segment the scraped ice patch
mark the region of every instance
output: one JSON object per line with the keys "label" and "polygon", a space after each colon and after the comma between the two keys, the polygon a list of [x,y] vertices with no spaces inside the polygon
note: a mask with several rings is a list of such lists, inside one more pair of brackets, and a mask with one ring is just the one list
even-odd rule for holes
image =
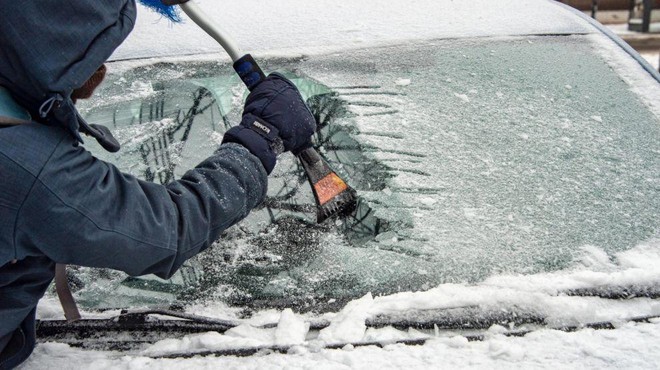
{"label": "scraped ice patch", "polygon": [[262,328],[253,326],[249,324],[243,324],[232,328],[226,331],[225,334],[227,336],[239,338],[252,339],[264,343],[272,343],[275,338],[275,328]]}
{"label": "scraped ice patch", "polygon": [[504,358],[515,361],[522,359],[524,355],[524,350],[519,346],[511,343],[507,341],[502,338],[497,338],[489,341],[489,344],[488,348],[490,356],[497,359],[500,358]]}
{"label": "scraped ice patch", "polygon": [[378,342],[382,343],[393,342],[404,339],[417,338],[423,338],[428,336],[421,333],[413,333],[413,335],[407,332],[399,330],[390,326],[386,327],[380,328],[371,328],[367,329],[363,337],[363,341],[370,342]]}
{"label": "scraped ice patch", "polygon": [[[618,264],[622,267],[628,269],[631,273],[624,279],[623,283],[631,284],[635,283],[635,278],[638,278],[651,280],[655,274],[659,272],[660,260],[660,241],[656,240],[627,251],[617,253],[615,257]],[[646,272],[650,272],[650,276],[644,277]]]}
{"label": "scraped ice patch", "polygon": [[366,326],[365,322],[368,316],[374,300],[370,292],[360,299],[349,302],[331,321],[330,325],[326,328],[322,329],[319,334],[319,339],[327,343],[361,341],[366,330]]}
{"label": "scraped ice patch", "polygon": [[411,79],[404,78],[400,78],[396,80],[395,83],[398,86],[407,86],[411,84]]}
{"label": "scraped ice patch", "polygon": [[[36,314],[37,319],[42,320],[63,320],[65,319],[61,304],[57,296],[47,294],[41,299],[39,301]],[[88,311],[81,307],[80,312],[83,318],[98,319],[105,319],[114,317],[120,314],[120,309],[115,310],[93,311]]]}
{"label": "scraped ice patch", "polygon": [[206,333],[187,336],[180,339],[167,339],[159,341],[150,346],[141,352],[142,355],[152,356],[156,356],[173,353],[193,353],[214,350],[222,350],[245,347],[250,347],[262,345],[266,343],[272,343],[272,339],[266,341],[262,335],[258,338],[253,338],[231,335],[227,332],[225,335],[215,332]]}
{"label": "scraped ice patch", "polygon": [[437,200],[433,198],[429,197],[420,197],[419,202],[424,205],[429,206],[431,206],[437,203]]}
{"label": "scraped ice patch", "polygon": [[473,219],[477,217],[477,209],[471,208],[464,208],[463,211],[463,213],[467,219]]}
{"label": "scraped ice patch", "polygon": [[56,297],[52,296],[44,296],[39,302],[37,309],[37,318],[45,320],[63,320],[64,316],[62,308],[59,301]]}
{"label": "scraped ice patch", "polygon": [[[94,108],[127,102],[146,99],[156,94],[152,84],[150,81],[143,81],[138,80],[131,82],[130,87],[125,87],[121,94],[105,94],[99,93],[95,99],[82,99],[77,102],[77,108],[83,115],[93,110]],[[125,80],[121,81],[114,82],[117,84],[126,84]]]}
{"label": "scraped ice patch", "polygon": [[616,268],[616,265],[612,263],[609,256],[606,252],[599,248],[595,246],[584,246],[582,249],[584,253],[582,257],[578,261],[587,268],[593,271],[610,271]]}
{"label": "scraped ice patch", "polygon": [[[232,307],[226,304],[225,302],[217,300],[211,300],[204,303],[196,303],[188,307],[188,312],[193,312],[197,315],[222,320],[231,321],[237,319],[242,308],[238,307]],[[265,310],[260,312],[259,318],[255,317],[256,315],[245,321],[255,326],[260,326],[264,322],[271,322],[279,316],[279,313],[273,313],[270,315],[270,310]],[[253,320],[260,320],[263,315],[268,315],[268,320],[253,322]]]}
{"label": "scraped ice patch", "polygon": [[275,343],[279,345],[284,345],[299,344],[303,343],[310,326],[310,324],[306,322],[301,318],[295,315],[290,308],[283,310],[275,333]]}
{"label": "scraped ice patch", "polygon": [[454,96],[458,98],[464,102],[465,103],[469,103],[470,101],[469,97],[465,94],[454,93]]}
{"label": "scraped ice patch", "polygon": [[116,103],[128,101],[139,100],[145,99],[155,94],[155,91],[151,82],[149,81],[143,81],[137,80],[132,82],[130,88],[126,89],[123,94],[118,94],[108,97],[104,97],[106,100],[102,103]]}
{"label": "scraped ice patch", "polygon": [[454,348],[462,348],[467,346],[469,342],[467,338],[463,336],[458,335],[452,337],[445,340],[445,342],[449,347]]}
{"label": "scraped ice patch", "polygon": [[163,118],[165,119],[148,122],[138,125],[128,126],[120,129],[114,130],[115,135],[122,145],[130,147],[139,145],[152,138],[177,125],[177,121],[171,118]]}

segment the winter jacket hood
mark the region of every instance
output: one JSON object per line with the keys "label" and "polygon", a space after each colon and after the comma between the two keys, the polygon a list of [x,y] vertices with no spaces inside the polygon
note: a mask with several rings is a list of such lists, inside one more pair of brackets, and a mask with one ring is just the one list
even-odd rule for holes
{"label": "winter jacket hood", "polygon": [[0,84],[10,91],[13,98],[30,112],[34,120],[51,125],[63,126],[81,142],[79,131],[92,135],[108,150],[115,151],[119,149],[107,129],[101,126],[87,124],[79,115],[71,99],[71,92],[85,83],[123,41],[132,30],[136,15],[135,0],[105,0],[101,1],[71,0],[65,2],[45,0],[0,0],[2,8],[0,15]]}

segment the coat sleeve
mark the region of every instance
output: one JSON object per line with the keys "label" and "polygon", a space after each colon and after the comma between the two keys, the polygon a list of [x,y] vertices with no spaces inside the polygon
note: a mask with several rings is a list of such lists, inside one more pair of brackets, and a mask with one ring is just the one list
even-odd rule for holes
{"label": "coat sleeve", "polygon": [[219,237],[222,231],[241,220],[266,197],[267,175],[259,160],[238,144],[224,144],[210,157],[188,172],[180,179],[165,186],[143,181],[121,172],[114,166],[96,158],[70,140],[64,140],[55,150],[41,172],[21,210],[17,231],[18,258],[41,253],[58,263],[118,269],[132,275],[153,274],[167,279],[189,258],[204,250]]}
{"label": "coat sleeve", "polygon": [[261,162],[245,148],[237,144],[224,144],[213,156],[204,161],[193,170],[187,172],[181,180],[175,181],[167,185],[167,190],[176,214],[175,224],[177,257],[174,264],[177,269],[187,259],[205,249],[218,238],[221,232],[245,218],[253,208],[262,203],[266,195],[267,187],[267,174]]}

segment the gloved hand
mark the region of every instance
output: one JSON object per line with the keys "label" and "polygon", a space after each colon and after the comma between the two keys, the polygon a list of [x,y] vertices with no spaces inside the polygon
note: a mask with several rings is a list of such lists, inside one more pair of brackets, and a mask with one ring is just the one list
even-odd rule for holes
{"label": "gloved hand", "polygon": [[296,154],[312,146],[311,137],[316,129],[316,123],[314,118],[295,85],[279,73],[272,73],[253,88],[246,101],[241,123],[227,131],[222,142],[233,142],[241,144],[261,160],[269,174],[274,167],[277,154],[283,151],[290,151]]}

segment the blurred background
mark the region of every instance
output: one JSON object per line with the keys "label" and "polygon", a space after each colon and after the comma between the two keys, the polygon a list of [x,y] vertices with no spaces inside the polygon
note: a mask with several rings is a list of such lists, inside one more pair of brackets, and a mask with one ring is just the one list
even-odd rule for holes
{"label": "blurred background", "polygon": [[584,12],[613,31],[642,55],[652,65],[660,71],[660,0],[559,0],[559,1]]}

